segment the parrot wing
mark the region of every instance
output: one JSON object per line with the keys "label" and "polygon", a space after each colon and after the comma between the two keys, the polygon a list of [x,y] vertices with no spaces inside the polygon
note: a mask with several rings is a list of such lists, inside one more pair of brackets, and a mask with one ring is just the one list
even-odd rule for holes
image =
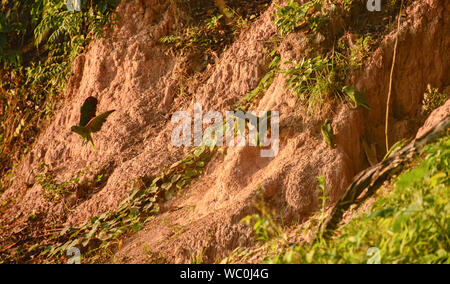
{"label": "parrot wing", "polygon": [[97,116],[90,120],[86,127],[90,132],[95,133],[101,130],[103,124],[105,123],[108,116],[116,110],[110,110],[112,111],[108,111]]}
{"label": "parrot wing", "polygon": [[96,110],[98,102],[99,101],[95,98],[91,96],[86,99],[82,106],[80,110],[81,115],[80,116],[80,121],[79,125],[84,127],[85,126],[94,118],[96,114]]}
{"label": "parrot wing", "polygon": [[358,104],[367,109],[370,110],[370,108],[365,97],[364,96],[361,92],[357,91],[355,95],[356,100]]}

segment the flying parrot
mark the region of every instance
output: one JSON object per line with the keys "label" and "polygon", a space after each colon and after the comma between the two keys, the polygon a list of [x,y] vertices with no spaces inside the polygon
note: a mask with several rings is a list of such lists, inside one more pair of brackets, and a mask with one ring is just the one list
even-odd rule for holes
{"label": "flying parrot", "polygon": [[327,118],[325,122],[321,127],[321,132],[324,139],[328,146],[332,149],[335,147],[334,142],[334,135],[332,126],[332,122],[328,119]]}
{"label": "flying parrot", "polygon": [[98,101],[95,97],[89,96],[85,101],[82,106],[80,110],[80,121],[79,125],[72,126],[71,131],[76,133],[80,135],[83,140],[83,146],[90,142],[91,142],[94,150],[96,150],[91,134],[91,133],[95,133],[100,131],[102,126],[106,121],[107,117],[116,110],[111,110],[96,116],[96,112]]}
{"label": "flying parrot", "polygon": [[348,86],[344,86],[342,90],[349,98],[350,100],[353,104],[353,108],[355,109],[359,106],[361,106],[369,110],[370,110],[370,108],[363,94],[356,89],[352,87]]}

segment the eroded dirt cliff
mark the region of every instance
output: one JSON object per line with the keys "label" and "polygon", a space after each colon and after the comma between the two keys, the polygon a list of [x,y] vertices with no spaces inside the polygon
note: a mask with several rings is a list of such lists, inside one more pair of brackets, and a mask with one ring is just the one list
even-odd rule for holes
{"label": "eroded dirt cliff", "polygon": [[[15,200],[2,210],[2,218],[10,222],[24,220],[31,214],[42,216],[43,220],[65,224],[77,225],[104,212],[114,210],[129,193],[135,181],[140,178],[157,176],[162,169],[181,159],[189,149],[171,145],[171,133],[175,126],[170,120],[171,114],[179,110],[192,111],[194,102],[201,103],[205,112],[211,110],[224,111],[233,110],[237,102],[256,86],[269,69],[271,42],[277,35],[277,28],[273,23],[273,15],[280,3],[271,3],[260,11],[261,15],[253,21],[215,58],[194,57],[203,67],[196,71],[196,78],[186,94],[181,92],[177,81],[181,58],[158,40],[183,25],[183,17],[174,1],[145,0],[141,1],[122,1],[117,10],[121,20],[105,39],[93,42],[87,51],[75,60],[64,103],[50,124],[33,145],[31,152],[15,171],[15,181],[0,198],[0,202]],[[318,209],[317,176],[324,175],[329,197],[328,206],[336,202],[355,174],[370,165],[366,146],[376,149],[373,159],[380,161],[385,153],[384,132],[386,101],[396,30],[384,37],[376,50],[364,63],[360,69],[353,72],[347,83],[365,91],[371,110],[360,108],[354,110],[347,104],[331,101],[324,106],[320,117],[305,118],[294,95],[285,90],[286,78],[279,73],[254,110],[276,110],[280,112],[280,147],[278,155],[272,158],[261,158],[259,149],[254,147],[228,147],[225,155],[217,154],[208,165],[201,177],[176,197],[162,205],[162,212],[146,225],[142,231],[125,239],[114,257],[119,262],[155,262],[156,254],[166,262],[186,263],[195,255],[203,255],[204,262],[214,262],[225,257],[238,246],[253,245],[252,230],[240,222],[243,217],[256,211],[254,204],[260,196],[260,188],[268,206],[276,210],[287,224],[300,223]],[[391,144],[401,139],[414,137],[426,119],[421,112],[421,103],[428,84],[445,91],[450,85],[450,36],[450,2],[445,0],[416,1],[407,8],[399,33],[398,55],[394,75],[390,138]],[[34,179],[42,170],[42,162],[48,165],[46,170],[58,181],[65,181],[87,167],[92,173],[89,177],[107,173],[106,180],[55,203],[44,198],[41,185]],[[78,123],[80,103],[90,95],[99,99],[98,112],[116,109],[102,129],[94,138],[98,151],[82,146],[79,137],[70,132],[70,126]],[[278,50],[282,61],[304,58],[309,49],[303,33],[294,33],[280,41]],[[324,117],[332,118],[337,148],[331,150],[322,139],[320,129]]]}

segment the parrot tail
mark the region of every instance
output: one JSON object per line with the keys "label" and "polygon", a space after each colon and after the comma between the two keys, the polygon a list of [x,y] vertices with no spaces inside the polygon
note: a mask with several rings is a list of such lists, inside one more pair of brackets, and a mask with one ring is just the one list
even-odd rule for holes
{"label": "parrot tail", "polygon": [[97,150],[95,146],[90,132],[87,137],[87,141],[91,142],[92,146],[94,150],[94,151],[98,151]]}

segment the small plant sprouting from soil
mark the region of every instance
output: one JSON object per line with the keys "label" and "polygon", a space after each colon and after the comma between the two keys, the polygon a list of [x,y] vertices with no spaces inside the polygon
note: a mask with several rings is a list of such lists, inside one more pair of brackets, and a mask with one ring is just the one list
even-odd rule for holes
{"label": "small plant sprouting from soil", "polygon": [[48,167],[45,163],[41,163],[40,173],[36,177],[36,182],[41,185],[42,189],[42,193],[45,199],[52,202],[58,202],[66,196],[74,192],[81,187],[90,185],[92,187],[96,184],[100,184],[104,179],[108,177],[108,174],[100,174],[96,175],[91,179],[86,179],[81,182],[80,181],[83,177],[89,174],[88,168],[86,168],[81,171],[68,180],[61,183],[56,182],[54,177],[50,174],[48,172],[44,173]]}
{"label": "small plant sprouting from soil", "polygon": [[220,24],[221,15],[218,15],[206,20],[205,25],[200,27],[195,26],[186,28],[182,35],[170,35],[160,38],[160,43],[170,44],[174,44],[175,48],[181,51],[192,50],[199,50],[203,51],[216,49],[216,46],[220,46],[224,40],[223,35],[223,31],[219,30]]}
{"label": "small plant sprouting from soil", "polygon": [[203,259],[204,251],[200,252],[199,254],[195,253],[195,252],[191,254],[190,259],[190,264],[203,264],[204,260]]}
{"label": "small plant sprouting from soil", "polygon": [[446,94],[440,93],[438,89],[436,88],[432,88],[430,84],[427,85],[427,90],[424,95],[424,98],[422,104],[422,108],[423,112],[427,117],[434,110],[443,105],[449,98],[450,97]]}
{"label": "small plant sprouting from soil", "polygon": [[448,162],[450,158],[450,134],[424,148],[422,157],[412,169],[407,169],[392,181],[393,190],[385,193],[375,202],[369,212],[352,220],[347,224],[339,229],[336,235],[330,239],[317,241],[313,245],[301,244],[293,248],[289,248],[283,253],[270,260],[271,263],[369,263],[367,251],[371,248],[377,248],[380,252],[380,263],[409,263],[448,264],[450,260],[449,253],[450,240],[448,235],[449,227],[448,217],[450,213],[449,201],[450,197],[450,166]]}
{"label": "small plant sprouting from soil", "polygon": [[355,70],[361,67],[365,59],[368,58],[373,51],[376,43],[370,35],[362,35],[358,38],[356,34],[348,33],[339,39],[337,44],[338,50],[347,53],[346,57],[348,62],[345,64],[348,64],[350,70]]}
{"label": "small plant sprouting from soil", "polygon": [[[159,203],[172,198],[179,191],[190,184],[193,180],[201,175],[205,166],[210,160],[215,151],[215,147],[207,147],[203,145],[194,148],[186,155],[184,159],[171,165],[168,169],[163,170],[159,176],[153,178],[150,185],[139,188],[133,188],[129,196],[123,200],[115,211],[107,212],[92,218],[79,227],[68,226],[40,240],[30,240],[22,245],[25,249],[20,251],[19,255],[0,254],[5,262],[15,262],[18,258],[23,261],[32,259],[36,262],[58,262],[63,260],[67,249],[75,246],[83,252],[83,260],[94,262],[98,260],[104,261],[108,256],[112,255],[111,252],[116,250],[122,238],[128,233],[137,232],[143,228],[144,224],[153,219],[160,211]],[[48,178],[44,178],[46,186],[54,192],[64,193],[62,184],[56,185]],[[78,174],[74,181],[79,179]]]}
{"label": "small plant sprouting from soil", "polygon": [[323,222],[324,218],[326,217],[325,215],[326,207],[326,203],[329,198],[326,194],[327,188],[326,190],[326,186],[325,177],[322,175],[317,178],[318,186],[317,193],[318,191],[319,196],[318,198],[321,202],[320,221],[319,223]]}
{"label": "small plant sprouting from soil", "polygon": [[287,5],[278,8],[275,18],[274,24],[278,26],[279,32],[281,36],[285,36],[294,31],[300,28],[307,26],[311,31],[316,32],[321,28],[328,22],[328,18],[322,11],[322,1],[319,0],[309,1],[301,5],[297,2],[293,0],[289,0]]}
{"label": "small plant sprouting from soil", "polygon": [[[265,243],[274,238],[280,239],[286,239],[283,227],[276,220],[276,213],[268,208],[264,200],[263,194],[261,194],[260,200],[256,202],[255,207],[260,213],[247,216],[242,219],[241,222],[247,225],[252,225],[253,230],[256,236],[256,240]],[[262,192],[262,188],[260,188],[260,192]]]}
{"label": "small plant sprouting from soil", "polygon": [[285,65],[290,65],[290,68],[282,69],[281,72],[286,76],[287,80],[286,89],[292,91],[299,96],[300,102],[306,106],[307,112],[309,114],[314,114],[321,110],[326,97],[340,96],[339,89],[340,86],[337,80],[332,61],[330,59],[319,56],[314,58],[305,59],[300,62],[285,62]]}
{"label": "small plant sprouting from soil", "polygon": [[114,10],[119,1],[115,0],[83,1],[80,12],[68,12],[65,0],[37,0],[35,1],[2,1],[0,8],[0,131],[0,174],[1,178],[0,185],[8,183],[2,179],[7,173],[11,174],[12,167],[30,150],[30,146],[44,124],[48,122],[57,108],[67,83],[72,60],[83,51],[92,39],[104,37],[105,28],[116,25],[117,17]]}
{"label": "small plant sprouting from soil", "polygon": [[241,99],[237,102],[236,107],[244,111],[248,110],[250,106],[255,104],[257,100],[261,98],[269,88],[272,84],[277,74],[279,73],[280,69],[279,69],[281,57],[277,53],[277,49],[275,48],[268,54],[272,57],[272,61],[269,65],[269,70],[266,74],[260,81],[257,87],[249,92]]}
{"label": "small plant sprouting from soil", "polygon": [[188,15],[186,15],[187,23],[185,28],[175,34],[164,36],[160,38],[160,42],[167,44],[173,44],[176,50],[183,51],[182,54],[193,50],[200,51],[207,54],[213,52],[220,54],[228,44],[232,42],[235,36],[248,25],[249,21],[255,19],[263,9],[267,7],[267,4],[262,5],[255,3],[240,3],[240,5],[247,8],[241,11],[245,11],[244,15],[240,15],[233,7],[227,5],[226,1],[216,1],[215,5],[201,1],[188,1],[184,3],[187,5],[186,9]]}

